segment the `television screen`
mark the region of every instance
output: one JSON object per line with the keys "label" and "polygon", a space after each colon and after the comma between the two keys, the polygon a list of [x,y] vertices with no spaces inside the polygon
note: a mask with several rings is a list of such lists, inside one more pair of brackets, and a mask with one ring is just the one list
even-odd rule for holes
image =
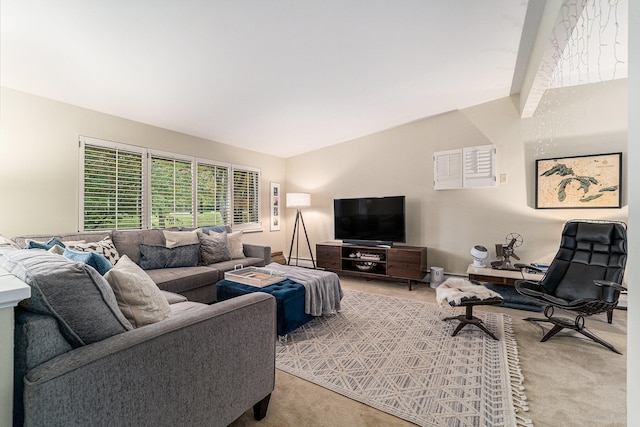
{"label": "television screen", "polygon": [[405,196],[394,196],[392,197],[375,197],[340,199],[334,199],[334,216],[335,238],[341,239],[347,243],[351,240],[359,241],[406,242],[405,225]]}

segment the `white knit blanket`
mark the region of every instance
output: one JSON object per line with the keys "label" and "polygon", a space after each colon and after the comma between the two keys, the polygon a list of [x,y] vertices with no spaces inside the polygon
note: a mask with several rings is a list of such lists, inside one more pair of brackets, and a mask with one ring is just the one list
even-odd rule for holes
{"label": "white knit blanket", "polygon": [[462,298],[477,298],[481,300],[492,298],[502,298],[501,295],[481,285],[476,285],[465,279],[461,278],[449,278],[436,288],[436,297],[438,304],[442,306],[444,301],[460,304]]}
{"label": "white knit blanket", "polygon": [[305,289],[305,313],[315,316],[334,314],[340,310],[340,302],[343,296],[343,293],[338,275],[335,273],[326,271],[283,265],[276,263],[271,263],[265,267],[276,272],[300,284],[304,285]]}

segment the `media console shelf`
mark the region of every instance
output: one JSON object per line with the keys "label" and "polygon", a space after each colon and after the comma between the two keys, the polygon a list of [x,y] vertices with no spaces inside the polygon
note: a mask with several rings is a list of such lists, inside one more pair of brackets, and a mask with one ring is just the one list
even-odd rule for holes
{"label": "media console shelf", "polygon": [[406,280],[411,291],[412,281],[419,281],[423,279],[426,273],[427,247],[409,246],[397,246],[389,248],[370,246],[363,246],[333,242],[316,243],[316,255],[318,267],[334,272],[369,278],[396,279]]}

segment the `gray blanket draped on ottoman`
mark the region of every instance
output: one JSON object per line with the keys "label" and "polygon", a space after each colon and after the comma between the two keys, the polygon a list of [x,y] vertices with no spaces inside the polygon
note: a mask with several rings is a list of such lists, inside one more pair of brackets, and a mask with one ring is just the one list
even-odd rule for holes
{"label": "gray blanket draped on ottoman", "polygon": [[340,304],[343,294],[338,275],[332,272],[283,265],[276,263],[270,263],[266,268],[276,271],[280,274],[292,280],[301,284],[305,287],[305,313],[315,316],[331,314],[340,311]]}

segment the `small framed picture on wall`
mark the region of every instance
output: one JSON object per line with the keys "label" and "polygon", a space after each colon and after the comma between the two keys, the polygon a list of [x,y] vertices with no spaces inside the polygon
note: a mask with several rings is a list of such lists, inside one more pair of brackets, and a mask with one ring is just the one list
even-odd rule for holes
{"label": "small framed picture on wall", "polygon": [[280,229],[280,184],[272,182],[270,185],[270,202],[271,210],[270,231],[279,231]]}

